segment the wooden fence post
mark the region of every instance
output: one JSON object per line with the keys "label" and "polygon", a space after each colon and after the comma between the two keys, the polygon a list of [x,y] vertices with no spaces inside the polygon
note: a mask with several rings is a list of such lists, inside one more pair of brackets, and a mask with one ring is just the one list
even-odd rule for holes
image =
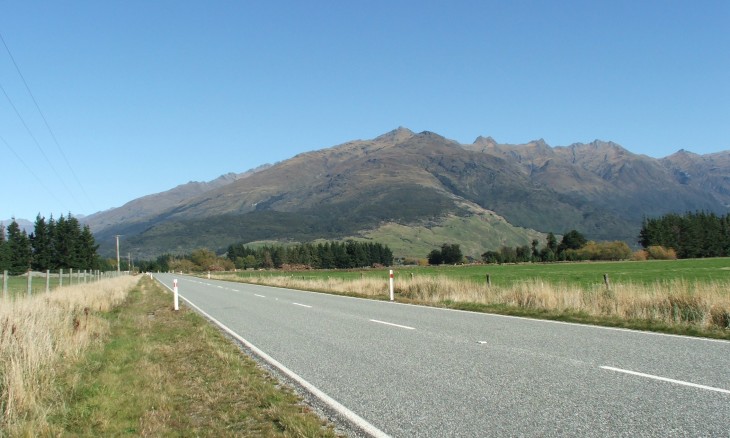
{"label": "wooden fence post", "polygon": [[610,285],[609,276],[606,272],[603,277],[604,278],[604,282],[606,286],[607,289],[610,289]]}

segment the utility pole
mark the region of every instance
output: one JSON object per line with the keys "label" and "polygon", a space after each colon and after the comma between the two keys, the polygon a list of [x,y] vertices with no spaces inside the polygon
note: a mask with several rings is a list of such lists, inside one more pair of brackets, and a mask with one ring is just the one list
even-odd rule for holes
{"label": "utility pole", "polygon": [[116,241],[116,250],[117,266],[117,270],[118,276],[120,273],[120,263],[119,244],[119,239],[121,235],[115,235]]}

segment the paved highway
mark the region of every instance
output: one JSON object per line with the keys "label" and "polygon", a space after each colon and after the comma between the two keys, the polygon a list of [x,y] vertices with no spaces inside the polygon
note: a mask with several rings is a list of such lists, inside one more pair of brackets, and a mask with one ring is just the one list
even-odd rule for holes
{"label": "paved highway", "polygon": [[155,277],[170,288],[177,277],[180,295],[371,425],[373,433],[382,432],[393,437],[498,436],[699,436],[730,437],[730,342],[665,335],[448,310],[164,274]]}

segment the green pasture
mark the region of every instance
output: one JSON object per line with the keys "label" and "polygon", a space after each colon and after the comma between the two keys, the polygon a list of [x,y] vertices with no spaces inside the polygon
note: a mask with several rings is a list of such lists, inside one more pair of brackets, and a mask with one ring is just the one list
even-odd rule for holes
{"label": "green pasture", "polygon": [[[410,278],[411,274],[415,276],[442,276],[484,283],[488,274],[493,286],[508,285],[518,282],[537,279],[550,283],[559,283],[586,286],[603,283],[604,274],[608,274],[611,284],[620,283],[647,284],[673,280],[685,280],[691,282],[707,282],[730,281],[730,258],[710,258],[708,259],[694,259],[659,261],[584,262],[566,263],[539,263],[487,265],[441,266],[436,267],[402,266],[393,268],[395,278]],[[375,277],[388,278],[388,268],[380,269],[298,271],[247,271],[237,273],[242,277],[260,277],[288,275],[307,279],[328,278],[358,279],[364,277]]]}
{"label": "green pasture", "polygon": [[[28,278],[25,276],[8,276],[7,281],[7,293],[10,298],[19,295],[23,295],[27,294],[28,286]],[[33,276],[31,280],[31,294],[45,293],[46,289],[46,277],[45,276]],[[84,282],[84,277],[77,277],[75,273],[73,278],[69,278],[68,274],[64,274],[63,281],[63,286],[82,283]],[[49,279],[49,289],[53,290],[61,285],[58,274],[52,274]],[[90,276],[87,281],[93,281],[94,277]],[[0,282],[2,282],[2,272],[0,272]]]}

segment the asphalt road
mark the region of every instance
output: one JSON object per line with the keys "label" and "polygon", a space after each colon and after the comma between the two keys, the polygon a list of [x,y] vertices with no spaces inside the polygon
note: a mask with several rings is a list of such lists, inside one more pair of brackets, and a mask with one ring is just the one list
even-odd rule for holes
{"label": "asphalt road", "polygon": [[163,274],[155,277],[170,288],[177,277],[180,295],[385,434],[395,437],[570,436],[693,436],[730,437],[730,342],[692,338],[448,310]]}

